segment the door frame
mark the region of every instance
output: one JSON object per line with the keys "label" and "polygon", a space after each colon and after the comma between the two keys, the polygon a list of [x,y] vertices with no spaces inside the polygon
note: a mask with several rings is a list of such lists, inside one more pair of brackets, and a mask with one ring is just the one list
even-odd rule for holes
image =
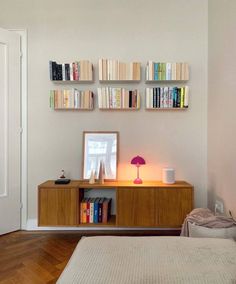
{"label": "door frame", "polygon": [[28,89],[27,56],[27,29],[8,29],[8,30],[16,33],[21,36],[21,190],[21,220],[20,229],[27,229],[28,209],[28,146],[27,142],[28,134],[28,125],[27,121],[28,113],[28,106],[27,102],[28,94]]}

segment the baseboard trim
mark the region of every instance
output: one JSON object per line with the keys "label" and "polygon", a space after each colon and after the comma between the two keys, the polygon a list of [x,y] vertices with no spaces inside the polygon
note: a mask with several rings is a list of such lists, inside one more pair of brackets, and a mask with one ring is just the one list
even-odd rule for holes
{"label": "baseboard trim", "polygon": [[144,230],[153,231],[179,231],[182,229],[180,228],[147,228],[141,227],[137,228],[125,227],[86,227],[41,227],[38,226],[38,220],[36,219],[28,219],[27,222],[26,230],[29,231],[115,231],[113,230],[120,231],[146,231]]}

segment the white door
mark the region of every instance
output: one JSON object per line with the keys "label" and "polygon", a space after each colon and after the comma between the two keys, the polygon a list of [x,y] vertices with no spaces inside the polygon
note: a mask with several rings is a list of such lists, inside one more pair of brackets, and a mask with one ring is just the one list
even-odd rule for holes
{"label": "white door", "polygon": [[17,34],[0,28],[0,235],[6,233],[20,229],[20,180],[20,124],[21,126],[20,117],[20,46],[20,36]]}

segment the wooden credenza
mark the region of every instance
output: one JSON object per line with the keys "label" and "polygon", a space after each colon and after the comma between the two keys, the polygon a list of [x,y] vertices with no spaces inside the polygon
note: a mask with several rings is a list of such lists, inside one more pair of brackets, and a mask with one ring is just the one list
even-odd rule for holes
{"label": "wooden credenza", "polygon": [[[193,208],[193,186],[185,181],[178,181],[174,184],[168,185],[158,181],[147,181],[140,185],[136,185],[131,181],[126,181],[106,182],[103,184],[90,184],[84,181],[77,180],[65,185],[57,185],[52,181],[48,181],[38,186],[38,226],[91,226],[134,227],[180,228],[186,216]],[[112,189],[116,190],[116,200],[112,200],[116,203],[116,215],[111,218],[107,224],[100,223],[94,224],[80,224],[80,203],[84,196],[85,189],[101,190]],[[103,196],[106,196],[105,191]]]}

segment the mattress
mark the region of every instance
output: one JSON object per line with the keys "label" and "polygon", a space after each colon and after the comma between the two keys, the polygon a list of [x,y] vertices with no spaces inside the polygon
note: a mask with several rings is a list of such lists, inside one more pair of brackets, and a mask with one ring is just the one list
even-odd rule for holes
{"label": "mattress", "polygon": [[123,237],[104,236],[100,237],[87,237],[82,239],[78,244],[74,252],[65,269],[57,282],[59,284],[73,284],[77,283],[90,284],[153,284],[159,283],[163,284],[174,283],[182,284],[186,283],[191,284],[209,284],[207,283],[221,284],[225,283],[236,284],[236,242],[229,239],[225,239],[174,237]]}

